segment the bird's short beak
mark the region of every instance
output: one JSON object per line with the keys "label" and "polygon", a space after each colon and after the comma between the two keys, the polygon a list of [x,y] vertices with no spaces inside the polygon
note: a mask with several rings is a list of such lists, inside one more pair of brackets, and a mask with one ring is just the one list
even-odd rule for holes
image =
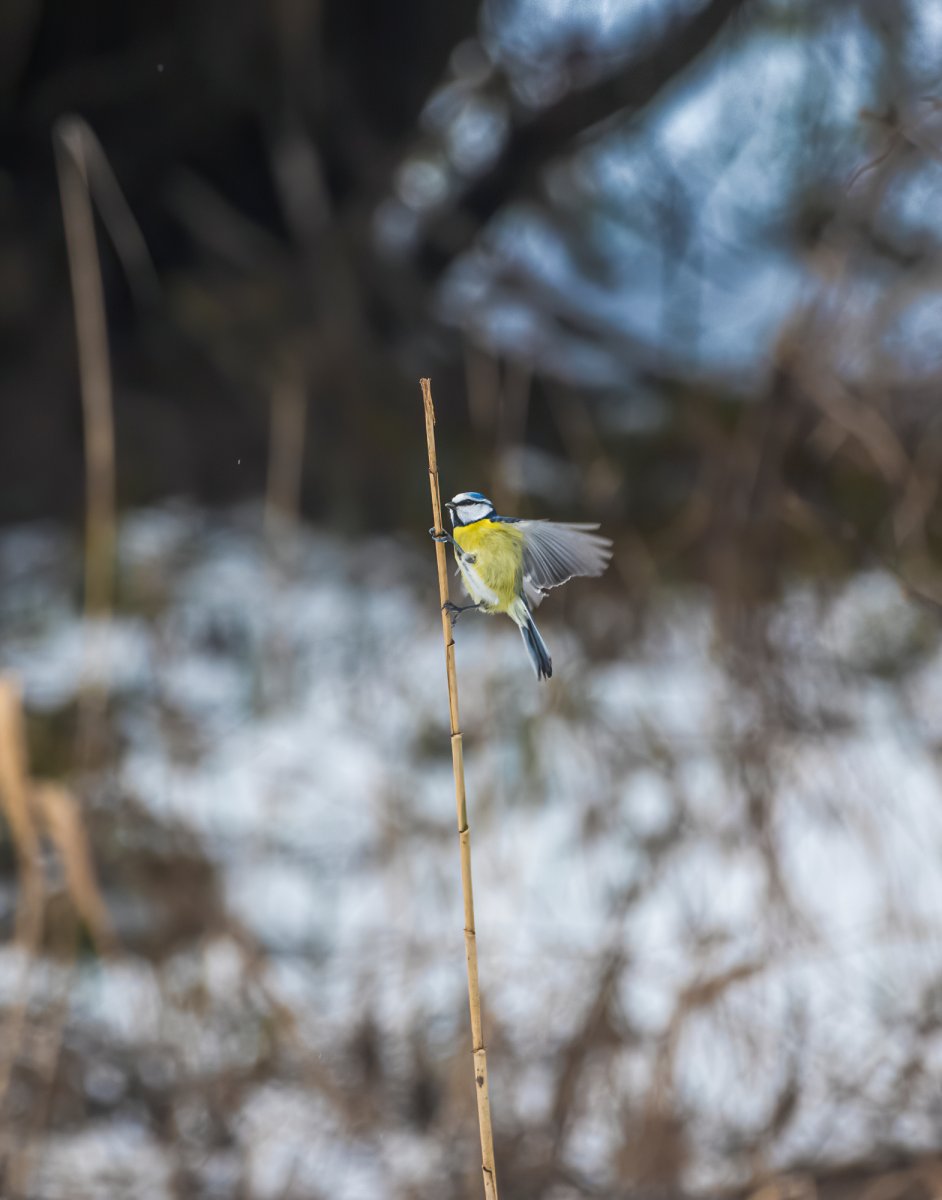
{"label": "bird's short beak", "polygon": [[455,506],[454,505],[453,503],[449,501],[450,502],[445,502],[445,507],[449,509],[449,510],[453,510]]}

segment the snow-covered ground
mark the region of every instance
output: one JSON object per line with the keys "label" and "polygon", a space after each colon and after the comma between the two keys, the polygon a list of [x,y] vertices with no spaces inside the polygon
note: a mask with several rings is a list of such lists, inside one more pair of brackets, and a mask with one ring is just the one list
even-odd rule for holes
{"label": "snow-covered ground", "polygon": [[[707,598],[672,591],[659,598],[642,639],[626,640],[615,582],[579,584],[577,617],[563,623],[555,598],[540,613],[557,674],[538,687],[512,624],[466,616],[456,630],[473,845],[478,936],[497,1130],[549,1128],[563,1051],[599,997],[599,978],[610,969],[615,1027],[586,1065],[562,1141],[562,1159],[600,1187],[614,1186],[617,1155],[645,1118],[675,1116],[684,1128],[683,1182],[694,1189],[734,1183],[757,1169],[751,1143],[762,1138],[764,1170],[938,1145],[938,1075],[942,1062],[938,996],[942,970],[942,826],[938,750],[942,740],[942,650],[931,616],[907,603],[891,578],[872,573],[823,595],[803,584],[763,618],[769,659],[732,650],[717,633]],[[156,822],[191,834],[216,869],[231,931],[207,917],[207,933],[159,965],[141,956],[80,966],[73,979],[67,1033],[105,1049],[86,1065],[84,1088],[100,1115],[49,1135],[38,1162],[36,1196],[173,1196],[172,1156],[131,1102],[127,1067],[108,1063],[107,1047],[122,1048],[142,1071],[191,1080],[261,1053],[240,1025],[255,989],[292,1012],[299,1052],[327,1070],[368,1014],[388,1069],[419,1038],[433,1061],[464,1050],[466,1009],[461,912],[442,647],[432,555],[405,538],[350,545],[314,532],[299,534],[291,571],[274,567],[248,509],[217,517],[171,506],[130,515],[121,527],[120,612],[107,627],[84,627],[74,614],[75,555],[59,533],[39,527],[0,535],[1,666],[21,679],[29,711],[40,716],[69,704],[89,670],[108,683],[119,750],[102,777],[81,781],[87,804],[99,810],[128,796]],[[315,1078],[261,1073],[238,1097],[236,1146],[206,1148],[193,1098],[178,1101],[175,1123],[203,1195],[230,1195],[240,1169],[258,1197],[325,1194],[341,1200],[445,1194],[455,1152],[436,1123],[423,1130],[384,1112],[355,1129]],[[0,993],[16,989],[14,951],[0,951]],[[182,1001],[195,973],[205,996],[202,1010]],[[118,933],[137,918],[115,898]],[[606,629],[610,655],[589,655]],[[37,1005],[54,970],[34,980]],[[474,1165],[474,1127],[461,1133]],[[249,972],[245,942],[262,948]]]}

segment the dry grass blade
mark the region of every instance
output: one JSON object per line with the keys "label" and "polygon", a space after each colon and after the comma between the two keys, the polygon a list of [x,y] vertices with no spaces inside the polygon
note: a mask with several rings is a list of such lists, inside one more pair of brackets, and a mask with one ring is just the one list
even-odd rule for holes
{"label": "dry grass blade", "polygon": [[[25,954],[15,999],[0,1030],[0,1106],[6,1095],[12,1073],[26,1035],[32,966],[41,948],[57,950],[60,958],[74,964],[78,927],[75,913],[86,926],[100,953],[113,949],[115,943],[110,919],[95,877],[88,840],[77,799],[61,785],[31,781],[20,693],[11,679],[0,677],[0,810],[8,823],[17,856],[19,881],[15,937]],[[40,825],[45,827],[61,861],[67,889],[73,907],[57,929],[46,917],[46,892],[41,858]],[[39,1067],[32,1063],[45,1084],[46,1096],[41,1112],[48,1111],[69,998],[68,984],[64,984],[62,995],[44,1032]],[[0,1144],[0,1174],[12,1187],[11,1195],[26,1195],[28,1176],[36,1154],[38,1131],[30,1138]]]}
{"label": "dry grass blade", "polygon": [[11,679],[0,677],[0,806],[10,827],[12,837],[21,866],[38,871],[39,857],[39,838],[31,809],[25,739],[21,701],[18,689]]}
{"label": "dry grass blade", "polygon": [[[454,642],[450,619],[443,606],[448,599],[448,581],[445,546],[436,541],[436,553],[449,700],[451,741],[455,785],[465,926],[465,942],[474,1070],[482,1154],[483,1183],[486,1200],[497,1200],[498,1195],[495,1166],[486,1056],[482,1024],[473,899],[470,839],[465,788],[462,736],[460,731]],[[421,379],[424,404],[432,510],[435,531],[443,530],[434,429],[435,419],[430,380]]]}
{"label": "dry grass blade", "polygon": [[11,1005],[0,1035],[0,1104],[5,1096],[25,1025],[31,966],[42,939],[45,895],[38,834],[32,810],[21,702],[18,689],[10,679],[0,678],[0,807],[9,826],[17,858],[19,884],[15,925],[16,940],[25,953],[16,999]]}
{"label": "dry grass blade", "polygon": [[[53,138],[71,282],[83,413],[86,489],[85,581],[85,616],[109,618],[113,604],[117,534],[115,446],[112,383],[105,304],[89,180],[93,167],[105,181],[106,208],[120,250],[130,257],[128,261],[149,263],[143,243],[116,183],[105,163],[105,155],[83,120],[69,115],[56,122]],[[79,697],[78,759],[88,761],[101,741],[107,693],[101,674],[107,646],[101,624],[89,627],[85,652],[85,676]],[[94,684],[89,681],[93,663],[98,679]],[[143,277],[138,270],[134,277],[152,279],[145,268]]]}
{"label": "dry grass blade", "polygon": [[51,783],[34,784],[33,795],[36,807],[46,826],[49,836],[57,851],[64,871],[66,887],[76,911],[87,928],[99,953],[106,953],[114,948],[115,940],[108,912],[96,879],[88,838],[82,820],[80,806],[75,796],[64,787]]}
{"label": "dry grass blade", "polygon": [[104,300],[89,186],[84,124],[72,117],[62,119],[56,126],[54,142],[73,296],[84,426],[87,488],[86,608],[89,613],[108,613],[113,589],[113,557],[115,541],[115,464],[111,377]]}
{"label": "dry grass blade", "polygon": [[143,306],[158,302],[161,292],[159,278],[142,232],[133,214],[102,146],[91,127],[78,116],[72,115],[64,120],[59,127],[68,144],[80,139],[83,171],[103,225],[111,240],[124,269],[129,286],[138,304]]}

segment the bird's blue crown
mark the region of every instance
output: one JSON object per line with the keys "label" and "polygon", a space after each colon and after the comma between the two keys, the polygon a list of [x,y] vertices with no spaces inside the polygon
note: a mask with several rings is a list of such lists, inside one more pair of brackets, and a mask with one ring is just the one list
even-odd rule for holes
{"label": "bird's blue crown", "polygon": [[494,511],[491,501],[479,491],[473,491],[458,494],[445,504],[450,511],[454,525],[473,523],[485,517],[492,515]]}

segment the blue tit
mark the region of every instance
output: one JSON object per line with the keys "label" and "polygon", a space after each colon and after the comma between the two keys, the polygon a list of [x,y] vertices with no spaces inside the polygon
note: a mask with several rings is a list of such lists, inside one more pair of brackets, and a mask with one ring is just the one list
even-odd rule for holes
{"label": "blue tit", "polygon": [[549,590],[576,576],[600,576],[612,557],[612,541],[593,532],[598,525],[556,523],[544,520],[528,520],[499,516],[490,500],[478,492],[462,492],[445,504],[452,518],[453,534],[431,534],[452,544],[460,575],[472,602],[462,608],[449,603],[445,606],[455,621],[461,612],[474,608],[488,614],[505,613],[518,625],[538,679],[552,676],[552,660],[531,614]]}

